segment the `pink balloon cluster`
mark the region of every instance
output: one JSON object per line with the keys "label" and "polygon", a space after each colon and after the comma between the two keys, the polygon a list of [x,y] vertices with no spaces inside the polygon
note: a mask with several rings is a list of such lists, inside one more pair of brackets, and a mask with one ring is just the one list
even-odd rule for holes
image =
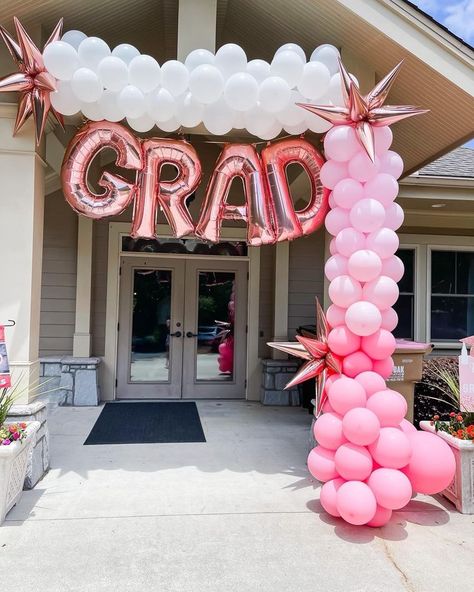
{"label": "pink balloon cluster", "polygon": [[434,434],[419,432],[405,418],[408,407],[403,396],[387,387],[385,380],[392,372],[395,340],[391,332],[397,325],[397,315],[392,307],[398,297],[398,283],[404,272],[402,261],[395,254],[399,243],[396,231],[403,223],[403,210],[394,201],[398,192],[397,180],[403,170],[402,158],[390,149],[392,133],[389,127],[375,128],[375,164],[365,154],[351,126],[335,126],[325,136],[325,152],[328,159],[321,169],[321,182],[331,190],[330,201],[331,210],[326,218],[326,229],[334,237],[331,243],[331,258],[326,262],[325,273],[330,281],[329,294],[333,303],[326,312],[330,330],[327,344],[335,354],[342,357],[343,375],[329,378],[325,387],[328,400],[314,426],[314,434],[318,444],[308,455],[308,468],[313,476],[324,483],[320,498],[321,504],[328,513],[356,525],[382,526],[390,520],[393,511],[406,506],[414,491],[428,494],[440,491],[449,485],[454,475],[455,463],[453,453],[447,444]]}
{"label": "pink balloon cluster", "polygon": [[234,362],[234,338],[232,333],[232,329],[235,319],[235,284],[233,285],[228,306],[228,315],[229,325],[231,329],[229,333],[219,346],[218,351],[219,349],[218,363],[219,371],[223,373],[228,373],[232,374]]}

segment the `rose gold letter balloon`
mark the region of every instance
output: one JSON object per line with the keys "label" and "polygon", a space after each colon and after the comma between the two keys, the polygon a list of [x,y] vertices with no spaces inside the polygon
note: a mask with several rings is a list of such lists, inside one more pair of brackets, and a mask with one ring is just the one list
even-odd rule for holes
{"label": "rose gold letter balloon", "polygon": [[140,144],[130,131],[123,126],[116,123],[102,121],[88,123],[78,132],[69,145],[64,156],[61,172],[62,185],[65,198],[75,211],[90,218],[98,219],[119,214],[130,204],[136,194],[137,186],[117,175],[105,171],[97,183],[106,190],[102,194],[96,194],[90,189],[87,180],[88,170],[95,156],[104,148],[110,148],[116,151],[117,155],[116,164],[121,167],[138,170],[142,169],[141,151]]}
{"label": "rose gold letter balloon", "polygon": [[[196,229],[196,234],[202,238],[214,242],[219,242],[221,227],[223,220],[245,220],[248,226],[247,239],[248,244],[255,246],[276,242],[272,221],[272,209],[264,180],[261,162],[255,148],[251,145],[229,145],[225,146],[217,162],[206,192],[205,202]],[[243,181],[246,203],[242,206],[227,205],[227,199],[232,182],[235,177],[240,177]]]}
{"label": "rose gold letter balloon", "polygon": [[[144,168],[139,177],[139,193],[135,204],[134,217],[131,236],[135,238],[154,238],[156,221],[157,207],[159,205],[172,229],[174,236],[181,237],[194,232],[194,225],[185,201],[193,192],[199,184],[201,177],[201,166],[198,155],[192,145],[184,141],[168,139],[150,139],[143,141],[142,147],[145,164]],[[176,167],[178,172],[176,178],[172,181],[166,181],[160,180],[161,168],[166,164],[170,164]]]}
{"label": "rose gold letter balloon", "polygon": [[[277,241],[290,240],[312,233],[320,227],[328,210],[328,202],[329,192],[322,184],[320,180],[320,168],[325,161],[316,149],[308,142],[302,139],[289,138],[270,145],[264,148],[261,155],[274,208]],[[300,211],[295,211],[286,176],[286,167],[292,163],[297,163],[302,166],[309,178],[311,186],[311,194],[308,204]]]}

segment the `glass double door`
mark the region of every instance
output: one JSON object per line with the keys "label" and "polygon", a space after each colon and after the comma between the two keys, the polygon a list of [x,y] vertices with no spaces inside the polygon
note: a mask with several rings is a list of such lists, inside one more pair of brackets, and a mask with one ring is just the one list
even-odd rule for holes
{"label": "glass double door", "polygon": [[184,398],[245,398],[246,356],[247,281],[247,262],[217,259],[187,259],[132,256],[123,258],[121,262],[117,375],[117,399]]}

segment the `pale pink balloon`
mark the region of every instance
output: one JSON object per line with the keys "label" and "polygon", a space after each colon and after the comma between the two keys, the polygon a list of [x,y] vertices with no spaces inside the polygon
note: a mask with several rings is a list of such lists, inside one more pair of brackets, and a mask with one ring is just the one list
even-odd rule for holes
{"label": "pale pink balloon", "polygon": [[322,410],[323,414],[326,413],[335,413],[332,407],[329,402],[328,398],[327,397],[322,407]]}
{"label": "pale pink balloon", "polygon": [[325,389],[326,393],[328,393],[331,386],[339,377],[339,375],[337,374],[333,374],[328,377],[325,383]]}
{"label": "pale pink balloon", "polygon": [[403,472],[392,468],[381,468],[373,471],[367,482],[368,485],[373,492],[379,505],[390,510],[396,510],[402,508],[410,501],[413,491],[409,480]]}
{"label": "pale pink balloon", "polygon": [[348,261],[348,273],[355,279],[362,282],[367,282],[373,280],[381,274],[382,268],[382,261],[378,255],[375,252],[368,249],[363,249],[355,252],[351,255]]}
{"label": "pale pink balloon", "polygon": [[329,250],[331,255],[333,255],[337,254],[336,239],[334,238],[332,238],[329,244]]}
{"label": "pale pink balloon", "polygon": [[392,355],[396,347],[396,342],[392,333],[383,329],[380,329],[372,334],[362,338],[361,345],[361,349],[373,360],[382,360]]}
{"label": "pale pink balloon", "polygon": [[345,323],[345,317],[346,309],[339,307],[332,303],[326,311],[326,317],[327,321],[332,328],[336,327]]}
{"label": "pale pink balloon", "polygon": [[379,309],[373,303],[366,301],[358,301],[348,307],[345,316],[345,321],[349,329],[355,334],[364,337],[375,333],[380,327],[382,318]]}
{"label": "pale pink balloon", "polygon": [[347,376],[353,378],[362,372],[372,370],[373,365],[371,360],[363,351],[357,351],[344,357],[343,362],[343,373]]}
{"label": "pale pink balloon", "polygon": [[343,417],[342,424],[343,435],[351,442],[360,446],[366,446],[372,443],[378,438],[380,430],[380,423],[376,414],[367,408],[361,407],[349,410]]}
{"label": "pale pink balloon", "polygon": [[393,139],[393,134],[389,126],[373,127],[375,148],[377,154],[381,154],[389,149],[392,143]]}
{"label": "pale pink balloon", "polygon": [[406,434],[415,433],[418,431],[417,430],[413,424],[406,419],[402,419],[402,420],[399,425],[399,428]]}
{"label": "pale pink balloon", "polygon": [[394,255],[382,261],[382,268],[381,273],[386,276],[389,277],[398,283],[402,279],[405,270],[404,265],[401,259],[395,255]]}
{"label": "pale pink balloon", "polygon": [[378,173],[377,175],[368,181],[364,186],[365,198],[372,198],[380,201],[383,205],[388,206],[393,202],[398,194],[398,183],[394,177],[386,173]]}
{"label": "pale pink balloon", "polygon": [[345,376],[341,376],[335,380],[328,391],[329,400],[331,405],[336,412],[343,416],[348,411],[355,407],[365,407],[366,401],[366,395],[365,391],[361,385],[353,379]]}
{"label": "pale pink balloon", "polygon": [[320,491],[320,502],[325,511],[329,514],[335,517],[341,517],[337,509],[337,491],[346,481],[341,478],[337,478],[329,481],[323,484]]}
{"label": "pale pink balloon", "polygon": [[313,432],[316,440],[318,444],[329,450],[335,450],[347,441],[342,432],[342,417],[332,411],[319,416],[314,425]]}
{"label": "pale pink balloon", "polygon": [[382,311],[391,307],[398,300],[399,291],[397,283],[392,279],[386,276],[382,275],[364,285],[362,291],[364,300],[372,303]]}
{"label": "pale pink balloon", "polygon": [[407,403],[404,397],[399,393],[391,389],[386,389],[375,393],[367,399],[367,409],[370,409],[378,418],[382,427],[399,427],[401,422],[407,413]]}
{"label": "pale pink balloon", "polygon": [[324,482],[339,477],[339,476],[335,468],[335,463],[334,459],[335,453],[333,450],[326,449],[321,446],[317,446],[311,450],[308,456],[307,463],[308,469],[312,476],[319,481]]}
{"label": "pale pink balloon", "polygon": [[365,248],[366,242],[365,235],[352,228],[345,228],[335,237],[335,244],[338,252],[346,257],[350,257],[354,252]]}
{"label": "pale pink balloon", "polygon": [[337,254],[330,257],[327,261],[325,265],[325,274],[327,278],[331,281],[338,276],[343,275],[347,275],[348,271],[348,259],[341,255]]}
{"label": "pale pink balloon", "polygon": [[335,201],[333,196],[333,192],[332,191],[329,195],[328,202],[330,208],[333,209],[337,207],[337,205]]}
{"label": "pale pink balloon", "polygon": [[397,327],[398,323],[398,315],[392,307],[387,309],[381,312],[382,319],[381,328],[389,331],[393,331]]}
{"label": "pale pink balloon", "polygon": [[390,377],[393,371],[394,363],[392,357],[388,357],[383,360],[377,360],[373,362],[373,371],[379,374],[382,378],[387,379]]}
{"label": "pale pink balloon", "polygon": [[338,125],[330,129],[327,133],[324,139],[324,148],[326,159],[333,159],[339,162],[344,162],[350,160],[360,148],[354,129],[350,126],[342,125]]}
{"label": "pale pink balloon", "polygon": [[366,182],[371,179],[377,174],[380,164],[380,159],[376,156],[374,164],[365,151],[358,151],[348,163],[348,174],[354,179],[361,182]]}
{"label": "pale pink balloon", "polygon": [[372,471],[373,465],[371,456],[367,448],[349,442],[342,445],[336,450],[335,457],[335,462],[336,470],[343,479],[352,480],[363,481],[368,478]]}
{"label": "pale pink balloon", "polygon": [[385,380],[377,373],[373,371],[367,371],[359,374],[355,379],[364,389],[366,391],[367,397],[369,397],[376,392],[383,390],[386,388]]}
{"label": "pale pink balloon", "polygon": [[350,178],[345,178],[338,183],[334,189],[333,194],[334,199],[337,205],[346,209],[350,209],[360,200],[364,198],[364,190],[362,184],[355,180]]}
{"label": "pale pink balloon", "polygon": [[370,233],[382,227],[384,223],[386,215],[385,207],[378,200],[366,198],[359,201],[354,205],[350,211],[349,218],[350,222],[354,228],[360,232],[366,233]]}
{"label": "pale pink balloon", "polygon": [[338,306],[345,308],[362,298],[362,287],[360,283],[348,275],[341,275],[332,280],[329,286],[329,296],[332,302]]}
{"label": "pale pink balloon", "polygon": [[386,208],[386,214],[384,222],[384,226],[389,228],[395,231],[399,229],[403,225],[404,219],[404,212],[401,206],[398,203],[394,202]]}
{"label": "pale pink balloon", "polygon": [[413,451],[410,461],[403,471],[409,479],[415,492],[431,495],[440,492],[449,486],[454,478],[456,467],[455,457],[449,445],[442,439],[438,435],[426,432],[417,431],[407,435]]}
{"label": "pale pink balloon", "polygon": [[392,516],[392,510],[383,507],[378,505],[376,511],[375,515],[372,520],[367,523],[367,526],[376,528],[381,527],[387,524],[390,520]]}
{"label": "pale pink balloon", "polygon": [[342,518],[347,522],[354,525],[362,525],[367,523],[374,518],[377,507],[375,496],[369,487],[365,483],[358,481],[348,481],[340,486],[336,496],[337,510]]}
{"label": "pale pink balloon", "polygon": [[331,351],[337,355],[342,356],[346,356],[360,349],[361,338],[352,333],[346,326],[342,325],[332,329],[328,335],[328,345]]}
{"label": "pale pink balloon", "polygon": [[[396,180],[400,177],[403,172],[404,166],[403,161],[399,154],[393,151],[389,150],[380,157],[380,172],[386,173],[392,175]],[[350,166],[349,168],[349,174],[350,172]]]}
{"label": "pale pink balloon", "polygon": [[366,248],[373,250],[383,259],[385,259],[393,255],[397,250],[399,246],[399,239],[396,233],[391,229],[383,227],[369,234],[366,239]]}
{"label": "pale pink balloon", "polygon": [[325,226],[327,231],[334,236],[335,236],[342,230],[352,225],[349,219],[349,215],[348,211],[340,207],[336,207],[328,212],[325,219]]}
{"label": "pale pink balloon", "polygon": [[348,177],[349,176],[347,164],[333,160],[329,160],[322,165],[320,172],[320,178],[321,182],[326,188],[330,189],[334,189],[338,182]]}
{"label": "pale pink balloon", "polygon": [[410,460],[412,453],[413,447],[406,434],[399,429],[394,427],[382,427],[376,441],[369,445],[369,451],[375,461],[383,467],[388,468],[399,469],[406,466]]}

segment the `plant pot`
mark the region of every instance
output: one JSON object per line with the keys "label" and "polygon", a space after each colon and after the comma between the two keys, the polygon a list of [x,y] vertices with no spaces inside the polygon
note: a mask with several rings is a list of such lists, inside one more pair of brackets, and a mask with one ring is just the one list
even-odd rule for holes
{"label": "plant pot", "polygon": [[0,525],[1,525],[10,509],[18,502],[22,493],[26,472],[28,459],[32,450],[32,446],[36,437],[36,433],[40,426],[40,422],[34,421],[32,422],[27,422],[26,435],[24,439],[20,442],[15,442],[7,446],[0,446]]}
{"label": "plant pot", "polygon": [[434,424],[433,427],[429,421],[420,421],[420,429],[435,433],[449,444],[453,451],[456,461],[456,472],[452,484],[441,493],[454,504],[460,513],[467,514],[474,514],[474,444],[470,441],[458,439],[445,432],[440,431],[436,432]]}

